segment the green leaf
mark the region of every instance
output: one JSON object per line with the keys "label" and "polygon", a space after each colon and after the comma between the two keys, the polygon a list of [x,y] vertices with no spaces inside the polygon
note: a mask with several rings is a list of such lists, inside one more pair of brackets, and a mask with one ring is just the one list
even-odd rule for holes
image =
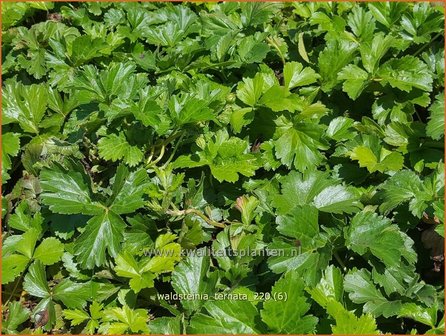
{"label": "green leaf", "polygon": [[50,210],[62,214],[79,214],[94,215],[99,214],[104,211],[99,204],[92,201],[89,187],[87,184],[85,176],[79,172],[75,171],[67,171],[59,165],[55,165],[49,169],[42,169],[40,176],[40,182],[42,190],[41,198],[44,204],[49,206]]}
{"label": "green leaf", "polygon": [[76,241],[75,246],[76,254],[81,265],[87,269],[91,269],[95,266],[101,266],[106,261],[106,250],[113,257],[118,254],[123,237],[123,232],[126,225],[122,219],[112,211],[104,211],[104,213],[91,218],[88,222],[83,232]]}
{"label": "green leaf", "polygon": [[212,175],[220,182],[224,181],[235,182],[239,180],[239,174],[246,176],[253,176],[258,166],[256,158],[253,154],[247,153],[248,149],[248,144],[240,138],[230,137],[226,130],[220,130],[214,134],[216,135],[208,134],[198,139],[197,142],[198,147],[194,154],[187,156],[180,156],[174,163],[174,167],[178,168],[193,167],[199,167],[205,165],[210,167]]}
{"label": "green leaf", "polygon": [[116,307],[114,308],[106,309],[103,314],[104,317],[103,320],[113,322],[102,326],[101,325],[100,332],[107,334],[124,334],[127,330],[133,333],[137,333],[141,332],[145,334],[149,334],[149,330],[147,324],[148,318],[148,314],[147,310],[143,309],[137,309],[133,310],[126,305],[121,308]]}
{"label": "green leaf", "polygon": [[254,334],[258,333],[256,326],[256,318],[259,316],[257,310],[251,302],[247,301],[233,301],[226,300],[222,301],[208,301],[203,308],[208,314],[199,313],[194,315],[190,322],[190,326],[187,333],[204,334],[202,333],[221,334]]}
{"label": "green leaf", "polygon": [[28,272],[24,279],[23,287],[30,295],[41,298],[48,298],[50,295],[50,291],[47,280],[44,266],[38,259],[29,267]]}
{"label": "green leaf", "polygon": [[381,145],[378,138],[374,136],[365,139],[365,145],[360,145],[353,148],[348,154],[352,160],[357,160],[360,167],[366,167],[369,172],[372,173],[377,171],[381,172],[392,171],[398,171],[402,169],[404,164],[404,158],[402,154],[398,152],[389,150]]}
{"label": "green leaf", "polygon": [[232,114],[231,113],[231,118],[230,123],[234,132],[236,133],[240,133],[243,127],[250,124],[254,118],[254,115],[253,110],[250,106],[246,108],[241,108],[234,110]]}
{"label": "green leaf", "polygon": [[391,87],[400,89],[409,93],[414,87],[425,91],[432,91],[432,77],[425,63],[423,63],[420,59],[408,55],[398,59],[392,59],[383,64],[376,74],[380,77],[384,84],[389,83]]}
{"label": "green leaf", "polygon": [[181,245],[172,241],[177,238],[175,234],[168,234],[159,235],[155,242],[155,248],[158,255],[153,256],[148,262],[143,265],[143,270],[149,270],[155,273],[161,273],[170,272],[174,270],[175,263],[181,260]]}
{"label": "green leaf", "polygon": [[294,166],[297,170],[304,171],[313,166],[318,166],[322,161],[324,157],[320,149],[323,148],[321,141],[322,132],[322,128],[317,124],[309,122],[297,122],[295,123],[282,116],[275,121],[277,126],[276,137],[274,141],[276,157],[284,164],[289,167]]}
{"label": "green leaf", "polygon": [[395,267],[401,264],[403,258],[408,262],[412,264],[416,263],[416,255],[411,246],[413,242],[406,234],[400,231],[397,225],[391,223],[389,219],[381,217],[372,212],[360,212],[354,216],[346,233],[346,246],[361,255],[365,255],[369,251],[378,258],[388,267]]}
{"label": "green leaf", "polygon": [[120,165],[117,170],[113,184],[113,193],[111,199],[111,203],[110,210],[117,214],[122,214],[131,213],[143,206],[144,203],[143,196],[148,185],[147,174],[143,168],[136,171],[130,172],[128,170],[124,165]]}
{"label": "green leaf", "polygon": [[327,305],[327,312],[336,320],[336,325],[332,326],[332,334],[349,335],[362,335],[381,334],[377,328],[376,322],[372,315],[368,314],[358,317],[352,312],[347,310],[338,302],[331,300]]}
{"label": "green leaf", "polygon": [[373,40],[369,42],[363,43],[361,44],[360,49],[362,63],[365,69],[370,73],[375,73],[378,67],[381,60],[386,54],[390,48],[394,46],[395,38],[391,35],[385,35],[382,31],[373,36]]}
{"label": "green leaf", "polygon": [[2,183],[5,183],[10,177],[8,172],[12,167],[12,163],[11,158],[16,156],[19,152],[20,148],[20,134],[16,133],[9,132],[2,134]]}
{"label": "green leaf", "polygon": [[170,115],[175,122],[180,126],[186,124],[212,120],[214,119],[214,115],[212,109],[208,107],[209,103],[208,101],[188,96],[184,96],[183,99],[180,99],[176,96],[172,96],[169,102],[169,107]]}
{"label": "green leaf", "polygon": [[320,281],[314,288],[306,288],[307,292],[311,295],[312,299],[318,303],[322,307],[326,308],[329,302],[332,301],[342,302],[344,293],[343,282],[343,276],[340,270],[332,265],[331,265],[326,268]]}
{"label": "green leaf", "polygon": [[273,286],[271,294],[273,297],[279,295],[286,295],[286,299],[272,299],[265,302],[261,311],[261,316],[263,320],[273,332],[280,334],[306,334],[314,332],[318,319],[311,315],[304,315],[310,310],[310,305],[304,295],[304,283],[297,272],[288,272],[279,280]]}
{"label": "green leaf", "polygon": [[143,96],[142,97],[137,104],[133,105],[131,109],[136,119],[140,121],[144,126],[149,127],[153,127],[158,134],[163,134],[169,129],[170,123],[168,117],[164,111],[154,99],[153,100],[147,91],[143,91],[139,94]]}
{"label": "green leaf", "polygon": [[151,272],[144,271],[142,265],[136,261],[134,257],[128,253],[124,252],[117,256],[116,261],[116,265],[115,270],[117,275],[123,277],[130,278],[130,288],[137,294],[141,289],[146,288],[150,288],[154,286],[155,275]]}
{"label": "green leaf", "polygon": [[66,309],[63,312],[64,318],[70,320],[72,326],[76,326],[82,323],[90,318],[90,316],[82,310],[76,309],[72,310]]}
{"label": "green leaf", "polygon": [[302,245],[306,246],[310,245],[313,238],[319,234],[318,215],[318,211],[315,207],[308,205],[294,207],[286,216],[278,216],[276,220],[278,225],[277,230],[282,234],[289,237],[295,238],[300,240]]}
{"label": "green leaf", "polygon": [[99,71],[94,65],[85,65],[76,75],[73,81],[70,85],[71,88],[78,90],[80,95],[86,100],[91,101],[91,99],[96,100],[102,103],[109,104],[116,97],[126,98],[134,94],[146,81],[146,79],[134,75],[135,65],[131,63],[117,63],[111,62],[106,69]]}
{"label": "green leaf", "polygon": [[2,274],[3,272],[2,280],[2,284],[6,284],[11,282],[21,274],[26,268],[30,260],[27,257],[20,254],[12,254],[7,256],[2,255]]}
{"label": "green leaf", "polygon": [[361,206],[357,196],[347,187],[342,185],[337,181],[330,178],[328,174],[320,171],[311,171],[303,174],[296,172],[292,172],[282,179],[281,184],[281,194],[273,197],[273,204],[278,210],[279,215],[289,213],[295,206],[305,206],[311,204],[318,209],[325,212],[340,213],[344,212],[349,213],[356,212]]}
{"label": "green leaf", "polygon": [[139,147],[130,145],[125,137],[124,133],[120,132],[119,135],[113,134],[108,135],[99,139],[98,144],[99,155],[106,160],[110,160],[115,163],[118,160],[122,160],[131,167],[135,166],[142,161],[144,154]]}
{"label": "green leaf", "polygon": [[265,83],[264,78],[262,73],[258,73],[252,78],[244,78],[242,82],[238,85],[237,90],[237,96],[242,102],[251,107],[256,106],[261,96],[265,90]]}
{"label": "green leaf", "polygon": [[15,83],[8,80],[3,89],[3,96],[2,105],[3,109],[2,114],[2,124],[18,123],[23,130],[30,133],[39,134],[39,126],[44,116],[47,109],[48,95],[48,88],[43,84],[35,84],[27,86],[17,82]]}
{"label": "green leaf", "polygon": [[66,307],[71,308],[81,308],[85,306],[88,300],[91,296],[91,289],[88,283],[75,283],[68,279],[64,279],[58,284],[54,288],[51,293],[52,298],[57,301],[61,301]]}
{"label": "green leaf", "polygon": [[351,99],[356,100],[364,90],[368,84],[369,74],[357,66],[352,64],[345,67],[339,72],[338,77],[339,80],[344,80],[343,87],[343,91],[346,92]]}
{"label": "green leaf", "polygon": [[326,131],[327,136],[337,141],[341,141],[345,140],[350,139],[354,137],[354,133],[349,130],[352,128],[350,127],[354,125],[354,120],[350,118],[342,117],[337,117],[331,121]]}
{"label": "green leaf", "polygon": [[314,70],[308,67],[304,68],[302,64],[297,62],[290,62],[285,64],[283,71],[284,79],[284,84],[287,89],[290,90],[300,86],[304,86],[315,83],[320,77]]}
{"label": "green leaf", "polygon": [[61,260],[62,256],[64,252],[64,246],[57,238],[51,237],[43,240],[41,244],[37,247],[34,253],[34,259],[40,260],[43,265],[51,265]]}
{"label": "green leaf", "polygon": [[436,99],[434,103],[429,107],[430,115],[429,120],[426,127],[426,134],[435,140],[440,140],[444,136],[445,124],[445,109],[444,96],[444,92],[437,95],[435,99]]}
{"label": "green leaf", "polygon": [[21,303],[17,301],[13,301],[8,304],[8,310],[7,319],[3,320],[2,327],[2,332],[5,332],[9,334],[18,334],[17,328],[23,323],[29,319],[30,312],[27,308],[23,307]]}
{"label": "green leaf", "polygon": [[322,89],[325,93],[331,91],[338,83],[337,75],[345,65],[347,65],[352,59],[357,48],[357,44],[343,39],[339,39],[329,38],[323,51],[320,52],[318,59],[319,73],[322,78]]}
{"label": "green leaf", "polygon": [[[177,294],[188,295],[196,295],[196,294],[210,297],[215,291],[215,287],[217,279],[217,273],[210,273],[210,257],[204,254],[207,252],[202,248],[197,250],[195,254],[188,256],[176,266],[175,270],[172,274],[172,286]],[[181,303],[184,308],[189,311],[197,311],[207,300],[182,300]]]}
{"label": "green leaf", "polygon": [[384,183],[382,184],[380,194],[379,194],[382,199],[382,203],[380,205],[380,211],[387,213],[399,205],[408,202],[410,211],[417,217],[421,218],[423,212],[428,206],[428,202],[432,199],[433,195],[426,190],[420,178],[413,171],[403,170],[395,174]]}
{"label": "green leaf", "polygon": [[181,332],[180,316],[177,317],[162,317],[156,318],[150,321],[149,322],[149,328],[152,334],[180,334]]}
{"label": "green leaf", "polygon": [[347,23],[351,29],[354,35],[360,39],[360,41],[367,41],[371,39],[374,35],[375,25],[375,21],[373,16],[370,12],[359,6],[354,6],[352,10],[348,17]]}
{"label": "green leaf", "polygon": [[264,93],[258,103],[264,105],[270,109],[275,112],[283,111],[287,110],[293,113],[300,104],[300,100],[298,96],[294,94],[291,94],[285,87],[274,85]]}
{"label": "green leaf", "polygon": [[371,279],[369,270],[361,269],[363,270],[356,270],[346,275],[344,284],[345,290],[349,293],[349,297],[354,303],[363,305],[363,309],[364,313],[369,313],[376,317],[383,315],[384,317],[388,317],[398,315],[401,308],[401,301],[388,301],[383,295],[380,290],[376,288]]}

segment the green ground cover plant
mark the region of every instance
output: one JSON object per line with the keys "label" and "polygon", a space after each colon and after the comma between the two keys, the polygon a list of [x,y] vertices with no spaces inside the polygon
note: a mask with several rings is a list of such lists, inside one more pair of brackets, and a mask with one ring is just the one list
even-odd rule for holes
{"label": "green ground cover plant", "polygon": [[444,334],[444,8],[436,3],[419,2],[213,3],[3,2],[2,13],[2,333],[129,334],[379,334]]}

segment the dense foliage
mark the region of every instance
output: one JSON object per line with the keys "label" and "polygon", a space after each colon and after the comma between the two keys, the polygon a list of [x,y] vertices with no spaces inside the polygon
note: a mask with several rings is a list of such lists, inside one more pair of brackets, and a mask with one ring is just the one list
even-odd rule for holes
{"label": "dense foliage", "polygon": [[357,3],[52,3],[2,3],[2,191],[2,267],[3,333],[246,333],[309,334],[444,333],[443,239],[444,225],[444,12],[441,6],[425,2]]}

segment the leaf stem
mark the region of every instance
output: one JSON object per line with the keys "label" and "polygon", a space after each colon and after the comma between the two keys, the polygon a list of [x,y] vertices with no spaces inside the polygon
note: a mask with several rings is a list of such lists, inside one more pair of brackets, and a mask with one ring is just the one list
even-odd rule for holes
{"label": "leaf stem", "polygon": [[184,133],[183,132],[175,145],[174,144],[173,150],[170,156],[167,161],[166,161],[162,167],[162,168],[166,168],[167,166],[172,160],[179,146],[180,145],[184,135]]}
{"label": "leaf stem", "polygon": [[334,251],[333,254],[335,258],[342,268],[343,271],[345,272],[347,269],[344,263],[337,252],[338,251]]}
{"label": "leaf stem", "polygon": [[430,46],[432,42],[442,35],[441,33],[437,33],[429,42],[429,43],[423,45],[422,47],[412,54],[412,56],[416,57],[417,56],[429,46]]}
{"label": "leaf stem", "polygon": [[166,213],[173,216],[184,216],[188,214],[193,214],[199,217],[204,220],[204,221],[210,225],[215,226],[213,227],[225,228],[226,226],[225,224],[215,221],[211,219],[206,216],[200,211],[196,209],[188,209],[184,210],[176,210],[178,211],[171,210],[167,210]]}
{"label": "leaf stem", "polygon": [[275,41],[271,37],[267,37],[266,39],[268,43],[272,45],[277,51],[280,57],[283,64],[284,66],[286,63],[286,61],[283,54],[282,53],[279,47]]}
{"label": "leaf stem", "polygon": [[[18,286],[22,279],[25,272],[26,271],[23,271],[19,278],[18,278],[14,287],[8,299],[5,304],[6,307],[8,304],[14,296],[17,296],[17,294],[15,293],[18,287]],[[26,269],[28,267],[27,265]]]}

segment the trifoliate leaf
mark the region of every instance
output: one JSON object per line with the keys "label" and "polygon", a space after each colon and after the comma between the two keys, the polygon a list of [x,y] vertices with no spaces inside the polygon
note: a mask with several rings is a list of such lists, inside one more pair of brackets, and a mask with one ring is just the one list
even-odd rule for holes
{"label": "trifoliate leaf", "polygon": [[289,272],[274,284],[271,294],[273,297],[278,294],[286,296],[285,300],[275,299],[265,301],[261,313],[262,319],[273,332],[283,334],[305,334],[314,332],[318,319],[311,315],[307,315],[310,305],[304,295],[304,283],[300,277],[296,272]]}
{"label": "trifoliate leaf", "polygon": [[382,198],[382,202],[380,206],[380,210],[385,213],[387,213],[402,203],[409,202],[409,208],[414,215],[421,218],[423,212],[427,207],[429,202],[432,198],[432,196],[428,190],[426,190],[421,180],[413,171],[404,170],[395,174],[384,183],[381,187],[380,195]]}
{"label": "trifoliate leaf", "polygon": [[2,117],[3,115],[2,124],[18,123],[24,132],[38,134],[40,125],[47,109],[48,97],[48,88],[43,84],[33,84],[29,86],[26,86],[20,83],[16,83],[8,81],[3,89],[3,98],[2,103],[3,111]]}
{"label": "trifoliate leaf", "polygon": [[201,334],[205,332],[215,334],[254,334],[258,333],[255,322],[259,315],[257,310],[251,302],[247,301],[233,301],[227,300],[221,301],[208,301],[203,308],[206,314],[202,313],[195,314],[192,318],[188,330],[189,333]]}
{"label": "trifoliate leaf", "polygon": [[277,208],[279,213],[287,213],[297,206],[305,206],[309,204],[313,204],[318,209],[325,212],[340,213],[344,212],[349,213],[357,211],[361,206],[357,197],[349,188],[340,184],[335,180],[330,178],[328,174],[320,171],[312,171],[303,174],[295,172],[291,172],[288,176],[284,177],[281,182],[281,194],[274,197],[273,201],[273,205]]}
{"label": "trifoliate leaf", "polygon": [[12,163],[11,158],[16,156],[18,154],[20,147],[20,134],[10,132],[2,134],[2,183],[5,183],[10,177],[8,172],[12,167]]}
{"label": "trifoliate leaf", "polygon": [[123,232],[126,225],[122,219],[112,211],[104,211],[104,213],[91,218],[88,222],[82,234],[80,235],[75,244],[75,249],[78,260],[83,267],[91,269],[95,266],[101,266],[105,261],[106,249],[111,256],[115,256],[118,254],[123,237]]}
{"label": "trifoliate leaf", "polygon": [[137,333],[141,332],[145,334],[149,334],[149,329],[147,323],[148,319],[148,315],[147,310],[143,309],[136,309],[134,310],[126,305],[124,307],[120,308],[117,307],[104,310],[104,321],[109,321],[110,323],[103,325],[99,330],[100,332],[108,334],[123,334],[128,331],[133,333]]}
{"label": "trifoliate leaf", "polygon": [[289,90],[293,89],[299,86],[305,86],[313,83],[317,81],[320,77],[314,70],[308,67],[304,68],[302,64],[297,62],[290,62],[285,64],[283,71],[285,88]]}
{"label": "trifoliate leaf", "polygon": [[323,148],[321,141],[322,131],[322,127],[317,124],[309,122],[297,122],[295,123],[282,116],[275,121],[277,126],[276,136],[276,140],[274,141],[276,157],[284,164],[289,167],[293,166],[300,171],[304,171],[311,166],[318,166],[322,161],[324,156],[320,149]]}
{"label": "trifoliate leaf", "polygon": [[[409,249],[413,243],[407,235],[399,230],[398,225],[392,224],[389,219],[381,217],[372,212],[360,212],[354,216],[346,234],[346,245],[354,251],[362,255],[369,251],[383,262],[386,266],[390,267],[400,265],[403,258],[410,263],[414,263],[416,260],[415,252]],[[411,244],[405,244],[408,238]]]}
{"label": "trifoliate leaf", "polygon": [[393,45],[395,38],[391,35],[386,35],[382,33],[378,33],[373,36],[373,40],[365,43],[361,43],[360,49],[361,57],[363,66],[368,72],[374,74],[380,62],[383,57]]}
{"label": "trifoliate leaf", "polygon": [[404,158],[401,153],[387,149],[381,144],[379,138],[375,136],[364,136],[362,137],[364,145],[355,146],[352,150],[347,153],[352,160],[357,160],[360,167],[365,167],[371,173],[378,171],[381,172],[394,171],[398,171],[403,168]]}
{"label": "trifoliate leaf", "polygon": [[344,285],[345,289],[349,294],[349,298],[355,303],[362,304],[364,313],[369,313],[376,317],[381,316],[388,317],[398,315],[401,308],[401,301],[390,301],[385,298],[379,289],[377,289],[371,280],[370,272],[365,269],[360,270],[356,270],[345,276],[345,281]]}
{"label": "trifoliate leaf", "polygon": [[142,168],[136,171],[130,172],[128,170],[124,165],[120,165],[117,170],[113,184],[113,193],[111,199],[111,204],[110,209],[117,214],[122,214],[131,213],[143,206],[144,201],[142,197],[148,184],[147,177],[147,173]]}
{"label": "trifoliate leaf", "polygon": [[436,99],[429,109],[430,111],[430,115],[429,120],[426,127],[426,134],[435,140],[439,140],[444,136],[445,122],[445,111],[444,96],[444,92],[436,96]]}
{"label": "trifoliate leaf", "polygon": [[248,153],[248,144],[240,138],[230,137],[226,130],[220,130],[213,136],[209,135],[197,140],[198,147],[193,155],[185,156],[181,156],[175,161],[174,166],[179,168],[192,167],[199,167],[205,165],[210,167],[212,175],[219,181],[236,182],[239,178],[239,174],[246,176],[252,176],[258,168],[257,160],[253,154]]}
{"label": "trifoliate leaf", "polygon": [[380,334],[379,330],[377,330],[376,322],[372,315],[368,314],[358,317],[352,312],[345,309],[339,302],[333,300],[327,303],[327,312],[336,320],[336,325],[332,325],[332,330],[333,334],[348,335],[365,335]]}
{"label": "trifoliate leaf", "polygon": [[[177,294],[186,295],[212,295],[215,291],[215,287],[217,279],[216,273],[211,273],[209,269],[210,265],[210,257],[205,255],[206,251],[203,248],[196,251],[196,255],[191,255],[179,263],[172,275],[172,285]],[[196,311],[204,304],[205,300],[188,300],[186,299],[181,301],[183,307],[190,311]],[[198,255],[202,253],[204,254],[202,256]]]}
{"label": "trifoliate leaf", "polygon": [[326,308],[329,302],[334,300],[335,301],[342,302],[344,293],[343,284],[343,276],[340,270],[332,265],[331,265],[326,268],[320,281],[314,288],[307,288],[306,290],[317,303],[323,307]]}
{"label": "trifoliate leaf", "polygon": [[373,16],[371,12],[367,11],[363,8],[359,7],[354,7],[348,17],[347,23],[350,27],[355,36],[358,37],[361,42],[368,41],[373,37],[375,28],[375,21]]}
{"label": "trifoliate leaf", "polygon": [[127,140],[124,134],[122,132],[118,134],[120,135],[113,134],[103,137],[98,141],[98,145],[99,155],[106,160],[110,160],[114,162],[118,160],[122,160],[131,167],[135,166],[142,161],[144,154],[139,147],[130,145]]}
{"label": "trifoliate leaf", "polygon": [[355,65],[350,64],[345,67],[339,72],[338,77],[339,80],[344,80],[343,87],[343,91],[346,92],[351,99],[356,100],[368,84],[369,74],[365,71]]}
{"label": "trifoliate leaf", "polygon": [[116,259],[116,265],[115,270],[117,275],[123,277],[130,278],[130,288],[137,294],[141,289],[146,288],[150,288],[154,286],[154,280],[156,275],[151,272],[142,270],[143,266],[135,260],[133,256],[128,253],[123,252]]}
{"label": "trifoliate leaf", "polygon": [[92,201],[90,189],[87,184],[85,176],[79,172],[75,171],[67,171],[59,165],[55,165],[50,169],[42,169],[40,176],[40,182],[43,191],[41,195],[43,203],[49,206],[52,211],[62,214],[78,214],[95,215],[101,213],[103,210],[98,203]]}
{"label": "trifoliate leaf", "polygon": [[186,124],[199,122],[206,121],[214,119],[214,115],[211,108],[209,108],[209,102],[205,100],[196,98],[195,97],[185,96],[180,99],[176,96],[173,96],[169,102],[169,109],[171,118],[180,126]]}
{"label": "trifoliate leaf", "polygon": [[357,44],[347,40],[330,38],[327,42],[324,50],[320,52],[318,59],[319,73],[322,78],[322,87],[323,91],[328,92],[338,83],[337,75],[342,68],[352,60],[354,53],[357,48]]}
{"label": "trifoliate leaf", "polygon": [[414,87],[425,91],[431,91],[432,87],[432,78],[426,64],[416,57],[410,56],[405,56],[398,59],[392,59],[383,64],[378,71],[377,74],[382,80],[384,84],[388,83],[393,87],[408,92],[410,92]]}
{"label": "trifoliate leaf", "polygon": [[265,82],[262,73],[257,73],[253,79],[249,78],[244,78],[242,83],[240,83],[237,89],[237,96],[241,101],[247,105],[252,107],[256,106],[262,94],[265,90]]}

